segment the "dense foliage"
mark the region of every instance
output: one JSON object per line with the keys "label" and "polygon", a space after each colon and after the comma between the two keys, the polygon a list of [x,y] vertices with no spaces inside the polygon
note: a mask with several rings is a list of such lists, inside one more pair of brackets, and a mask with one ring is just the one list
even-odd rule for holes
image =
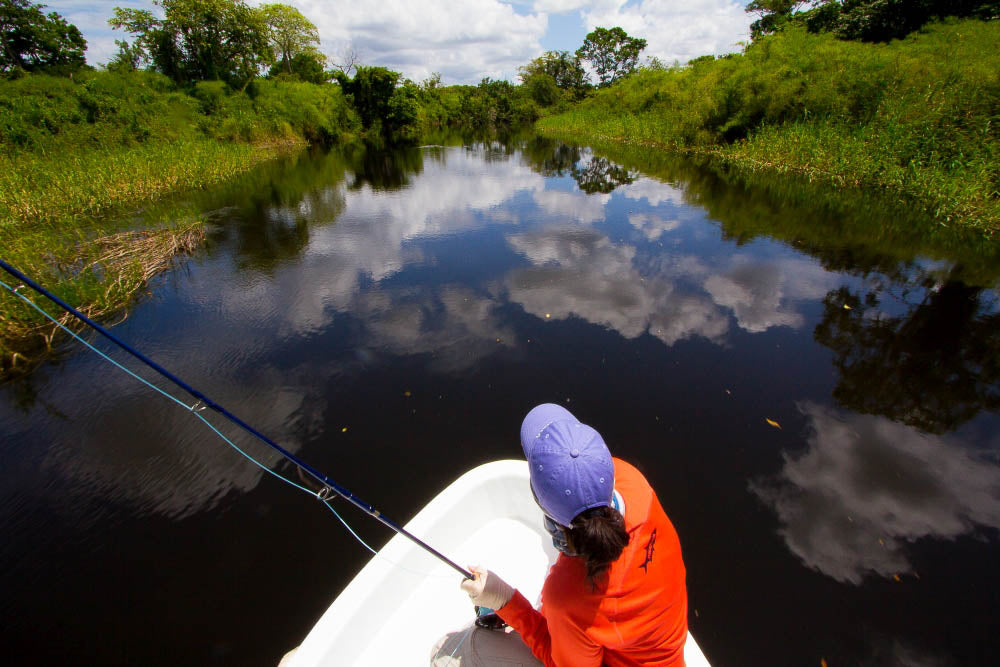
{"label": "dense foliage", "polygon": [[112,27],[133,34],[134,42],[126,46],[133,61],[151,64],[156,70],[179,82],[193,82],[207,80],[223,80],[235,86],[244,86],[257,76],[260,69],[274,60],[270,41],[271,33],[264,10],[246,5],[242,0],[154,0],[154,4],[162,8],[165,16],[161,20],[148,10],[118,7],[109,22]]}
{"label": "dense foliage", "polygon": [[747,6],[746,11],[760,16],[751,26],[751,34],[754,40],[790,26],[803,26],[812,32],[830,32],[843,39],[873,42],[883,42],[904,37],[932,21],[950,17],[988,19],[1000,18],[1000,3],[996,0],[752,0]]}
{"label": "dense foliage", "polygon": [[318,28],[293,7],[281,4],[262,5],[264,21],[269,30],[269,40],[276,59],[276,67],[280,67],[287,74],[293,73],[292,63],[295,58],[306,55],[314,62],[325,63],[325,57],[318,50],[320,40]]}
{"label": "dense foliage", "polygon": [[0,82],[0,151],[9,154],[31,150],[50,151],[56,144],[75,152],[81,149],[125,147],[150,141],[171,141],[189,136],[255,142],[297,137],[318,141],[331,141],[357,130],[357,120],[337,86],[317,86],[300,82],[259,80],[246,92],[235,91],[219,80],[200,82],[191,88],[183,88],[164,75],[150,72],[82,72],[73,79],[38,75]]}
{"label": "dense foliage", "polygon": [[637,65],[639,54],[647,45],[646,40],[629,36],[621,27],[608,28],[598,27],[587,35],[583,44],[576,52],[577,57],[590,63],[598,75],[600,86],[608,86],[634,71]]}
{"label": "dense foliage", "polygon": [[0,72],[24,71],[28,72],[65,70],[72,71],[83,65],[86,41],[76,26],[69,24],[56,12],[42,13],[44,5],[31,3],[27,0],[0,0]]}
{"label": "dense foliage", "polygon": [[466,87],[462,94],[458,115],[462,123],[475,127],[510,126],[533,121],[538,117],[537,107],[524,86],[516,86],[505,80],[492,80],[485,77],[476,88]]}
{"label": "dense foliage", "polygon": [[543,120],[541,127],[692,150],[715,151],[730,160],[756,166],[799,171],[836,182],[890,189],[921,203],[944,220],[959,218],[991,228],[1000,227],[1000,36],[999,22],[964,21],[931,26],[907,39],[883,45],[838,40],[833,34],[813,34],[795,26],[758,40],[739,55],[716,59],[701,59],[687,67],[664,70],[645,69],[597,93],[572,112]]}
{"label": "dense foliage", "polygon": [[564,95],[573,100],[580,100],[590,87],[589,78],[583,67],[579,56],[572,56],[566,51],[549,51],[519,69],[521,82],[529,88],[533,99],[543,106],[549,106],[557,102]]}

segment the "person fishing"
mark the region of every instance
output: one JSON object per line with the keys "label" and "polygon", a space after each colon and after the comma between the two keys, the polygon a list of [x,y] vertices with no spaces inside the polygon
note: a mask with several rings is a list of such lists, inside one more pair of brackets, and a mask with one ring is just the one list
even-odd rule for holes
{"label": "person fishing", "polygon": [[688,634],[686,576],[678,535],[646,479],[633,465],[612,456],[598,431],[579,422],[567,409],[555,404],[542,404],[529,411],[522,424],[520,438],[530,469],[530,485],[559,555],[542,587],[540,610],[535,610],[525,597],[491,571],[472,566],[473,579],[461,583],[475,605],[492,609],[516,631],[541,664],[560,667],[684,666],[684,644]]}

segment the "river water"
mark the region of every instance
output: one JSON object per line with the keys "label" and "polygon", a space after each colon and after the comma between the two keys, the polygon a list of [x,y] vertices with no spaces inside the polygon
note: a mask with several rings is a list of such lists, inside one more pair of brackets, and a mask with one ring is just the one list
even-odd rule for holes
{"label": "river water", "polygon": [[[185,201],[211,222],[206,250],[159,278],[115,332],[402,524],[459,474],[485,461],[520,457],[518,434],[522,416],[538,402],[559,402],[602,433],[614,453],[643,470],[680,533],[688,570],[692,631],[713,665],[995,665],[1000,587],[1000,318],[997,253],[874,201],[776,179],[740,175],[639,152],[594,149],[528,136],[399,150],[295,155],[262,167],[235,183]],[[3,644],[17,664],[271,665],[296,644],[369,556],[320,505],[248,463],[187,412],[71,341],[59,356],[24,380],[0,387]],[[213,416],[208,417],[237,443],[292,479],[295,471]],[[379,547],[390,537],[381,526],[348,507],[344,513],[362,537]],[[94,342],[113,359],[132,363],[104,342]]]}

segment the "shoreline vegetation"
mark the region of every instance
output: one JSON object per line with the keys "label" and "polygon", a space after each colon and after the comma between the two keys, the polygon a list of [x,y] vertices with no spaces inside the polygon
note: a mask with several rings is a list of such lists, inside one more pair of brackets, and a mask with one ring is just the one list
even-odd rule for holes
{"label": "shoreline vegetation", "polygon": [[684,67],[642,69],[609,87],[600,90],[569,110],[542,118],[537,124],[540,133],[582,141],[600,140],[705,156],[740,168],[796,175],[838,186],[886,193],[931,215],[937,224],[971,228],[992,240],[1000,229],[1000,22],[968,20],[932,24],[906,38],[883,45],[839,40],[831,34],[812,34],[801,28],[790,28],[749,45],[743,54],[695,61]]}
{"label": "shoreline vegetation", "polygon": [[[460,124],[469,127],[530,122],[539,115],[530,97],[508,82],[485,79],[477,86],[442,86],[439,74],[418,85],[387,68],[358,65],[355,53],[329,71],[316,27],[291,5],[267,4],[252,8],[242,0],[221,0],[210,4],[165,0],[157,2],[159,16],[147,10],[116,8],[108,23],[126,36],[112,60],[96,69],[85,64],[86,43],[77,27],[29,0],[0,0],[0,37],[6,46],[0,50],[0,246],[3,258],[82,311],[106,320],[122,314],[155,274],[196,250],[204,236],[200,214],[169,202],[182,194],[233,180],[262,162],[311,145],[411,143],[439,128]],[[0,300],[0,379],[26,372],[51,353],[57,328],[5,290]],[[136,244],[136,252],[106,252],[124,243]],[[51,315],[62,317],[54,306],[44,306]]]}
{"label": "shoreline vegetation", "polygon": [[[110,319],[122,313],[154,275],[196,251],[205,235],[198,216],[176,208],[169,216],[147,215],[140,230],[132,229],[136,211],[158,201],[232,180],[260,163],[320,141],[328,143],[350,140],[357,122],[336,86],[321,87],[298,82],[260,82],[254,96],[229,90],[219,82],[207,82],[187,92],[159,73],[82,72],[71,78],[36,74],[0,82],[0,242],[4,259],[49,287],[54,293],[95,319]],[[22,373],[50,355],[57,328],[6,292],[0,303],[0,377]],[[122,244],[134,243],[134,252],[123,252]],[[48,313],[61,316],[55,307],[45,306]]]}
{"label": "shoreline vegetation", "polygon": [[[315,27],[291,7],[276,4],[250,9],[240,0],[221,0],[215,10],[239,17],[249,32],[239,54],[221,60],[184,42],[199,35],[174,29],[188,19],[184,3],[166,2],[163,20],[141,10],[117,10],[111,24],[134,37],[108,65],[96,70],[83,64],[83,37],[48,55],[0,62],[0,246],[4,258],[95,318],[120,317],[154,275],[196,251],[204,239],[203,220],[182,206],[158,212],[158,202],[235,179],[262,162],[311,145],[337,146],[415,143],[442,129],[482,130],[535,123],[540,134],[593,144],[605,142],[666,155],[687,155],[744,172],[820,182],[847,192],[873,192],[924,212],[932,225],[960,231],[973,245],[992,247],[1000,229],[1000,20],[944,20],[892,41],[866,42],[808,30],[809,12],[779,17],[782,27],[758,32],[742,52],[667,66],[653,58],[638,66],[638,54],[647,44],[617,28],[594,30],[577,53],[549,52],[520,68],[521,84],[485,78],[476,86],[443,86],[439,74],[417,84],[384,67],[357,66],[354,60],[326,71]],[[51,354],[56,328],[5,292],[0,301],[0,379],[21,373]],[[599,86],[590,85],[581,58],[598,68]]]}

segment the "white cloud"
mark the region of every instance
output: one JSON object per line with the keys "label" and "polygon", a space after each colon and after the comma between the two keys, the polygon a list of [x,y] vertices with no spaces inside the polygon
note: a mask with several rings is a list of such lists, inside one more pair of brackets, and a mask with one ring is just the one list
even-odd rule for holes
{"label": "white cloud", "polygon": [[319,27],[325,50],[332,56],[346,43],[352,43],[365,63],[387,66],[415,80],[421,80],[435,71],[442,73],[444,83],[475,83],[483,77],[516,79],[517,68],[541,53],[540,40],[547,30],[547,16],[543,13],[517,14],[512,6],[495,0],[423,0],[419,2],[404,0],[388,0],[330,3],[325,0],[298,0],[296,6]]}
{"label": "white cloud", "polygon": [[44,13],[55,11],[81,31],[87,41],[86,57],[89,64],[94,65],[108,62],[117,51],[115,40],[132,40],[127,34],[120,31],[113,31],[106,22],[113,16],[115,7],[144,9],[155,9],[151,2],[138,0],[94,0],[81,2],[80,0],[58,0],[42,1],[45,6]]}
{"label": "white cloud", "polygon": [[[700,54],[733,52],[736,42],[747,40],[750,20],[741,3],[730,0],[643,0],[634,3],[623,0],[542,0],[513,4],[496,0],[419,0],[359,0],[347,3],[332,3],[327,0],[295,0],[292,4],[319,27],[322,51],[336,57],[345,45],[353,44],[365,64],[384,65],[418,81],[436,71],[442,73],[445,83],[475,83],[485,76],[517,80],[517,69],[542,53],[541,40],[548,31],[548,15],[579,11],[589,32],[596,27],[622,26],[632,36],[645,38],[649,43],[642,56],[656,56],[669,63],[678,58],[682,63]],[[160,13],[149,0],[55,0],[46,3],[49,11],[56,11],[79,27],[88,41],[88,63],[106,63],[116,51],[114,40],[128,38],[123,33],[111,31],[106,22],[116,6],[151,9]]]}
{"label": "white cloud", "polygon": [[[597,4],[592,0],[536,0],[533,5],[535,10],[555,14],[566,13],[572,11],[590,8]],[[617,5],[618,3],[613,1],[602,3],[608,5]]]}
{"label": "white cloud", "polygon": [[635,3],[620,0],[616,2],[597,2],[582,12],[588,31],[596,27],[621,26],[630,36],[646,38],[648,45],[642,56],[656,56],[668,64],[676,60],[682,63],[700,55],[729,53],[739,50],[735,43],[749,40],[749,25],[753,19],[744,11],[746,4],[729,0],[641,0]]}
{"label": "white cloud", "polygon": [[1000,468],[954,440],[927,434],[881,417],[844,414],[808,403],[799,406],[812,424],[808,450],[798,455],[786,454],[783,469],[773,478],[753,481],[749,488],[777,513],[787,547],[809,567],[840,581],[859,584],[867,574],[886,576],[911,572],[906,546],[922,538],[953,539],[982,526],[1000,529]]}
{"label": "white cloud", "polygon": [[[365,64],[386,66],[418,81],[436,71],[442,73],[445,83],[476,83],[483,77],[516,79],[517,68],[541,53],[540,40],[547,30],[547,14],[535,12],[520,16],[510,4],[494,0],[422,0],[418,2],[403,0],[362,0],[346,3],[332,3],[325,0],[296,0],[291,3],[318,27],[321,39],[321,49],[333,58],[346,44],[353,44]],[[113,40],[129,38],[108,28],[107,22],[116,6],[149,9],[162,14],[150,1],[124,0],[95,0],[87,2],[56,0],[45,4],[80,28],[88,42],[88,63],[105,63],[117,51]]]}

